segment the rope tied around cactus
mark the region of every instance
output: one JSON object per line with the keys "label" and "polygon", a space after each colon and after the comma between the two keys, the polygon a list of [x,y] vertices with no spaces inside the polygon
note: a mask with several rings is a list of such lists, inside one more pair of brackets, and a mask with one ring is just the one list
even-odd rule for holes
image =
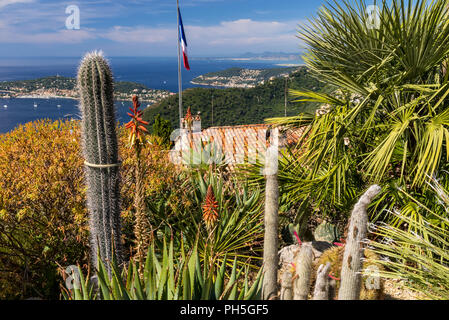
{"label": "rope tied around cactus", "polygon": [[84,165],[89,166],[87,167],[98,168],[104,168],[119,167],[121,163],[121,162],[113,164],[93,164],[86,161],[84,161]]}

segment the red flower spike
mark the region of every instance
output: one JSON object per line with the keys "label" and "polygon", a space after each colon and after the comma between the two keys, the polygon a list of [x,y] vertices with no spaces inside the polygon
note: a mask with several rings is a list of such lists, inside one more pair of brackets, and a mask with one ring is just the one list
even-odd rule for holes
{"label": "red flower spike", "polygon": [[193,121],[193,118],[191,113],[191,109],[192,108],[188,107],[187,112],[184,118],[184,120],[186,124],[188,129],[191,129]]}
{"label": "red flower spike", "polygon": [[205,203],[202,207],[203,211],[203,218],[208,228],[212,226],[218,219],[218,212],[217,210],[218,206],[218,202],[217,202],[211,185],[209,185],[205,199]]}
{"label": "red flower spike", "polygon": [[187,112],[185,118],[186,121],[192,120],[191,108],[189,107],[188,106]]}
{"label": "red flower spike", "polygon": [[129,136],[129,141],[133,144],[137,141],[141,142],[140,138],[142,137],[144,133],[148,133],[148,130],[143,126],[150,124],[142,119],[143,111],[139,110],[140,104],[137,96],[133,96],[132,100],[133,104],[133,108],[128,108],[132,113],[127,113],[132,119],[124,126],[128,129],[131,129],[130,138]]}

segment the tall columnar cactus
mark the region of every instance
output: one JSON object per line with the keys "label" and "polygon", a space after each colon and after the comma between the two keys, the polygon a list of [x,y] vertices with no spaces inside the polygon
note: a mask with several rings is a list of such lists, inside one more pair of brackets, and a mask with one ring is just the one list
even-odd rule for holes
{"label": "tall columnar cactus", "polygon": [[300,250],[295,262],[296,266],[296,273],[294,283],[294,290],[293,288],[294,296],[293,300],[307,300],[310,288],[310,284],[312,268],[313,258],[313,252],[312,247],[310,243],[303,243]]}
{"label": "tall columnar cactus", "polygon": [[358,300],[360,296],[361,284],[361,279],[363,251],[362,241],[366,238],[368,221],[367,212],[367,207],[375,196],[382,190],[378,185],[372,185],[359,200],[354,207],[350,220],[348,234],[346,241],[345,249],[343,257],[343,263],[341,273],[341,284],[339,289],[338,298],[340,300]]}
{"label": "tall columnar cactus", "polygon": [[113,77],[108,63],[103,56],[102,52],[92,52],[85,56],[78,71],[78,87],[80,95],[80,107],[82,115],[81,127],[82,131],[82,147],[85,160],[85,171],[87,186],[87,202],[89,213],[93,264],[97,266],[97,256],[98,252],[104,262],[111,261],[114,250],[117,261],[121,265],[121,244],[120,239],[121,235],[120,216],[118,147],[116,131],[116,122],[113,95]]}
{"label": "tall columnar cactus", "polygon": [[278,210],[279,192],[277,172],[278,162],[278,153],[277,146],[275,145],[267,148],[264,172],[266,177],[265,202],[264,223],[265,227],[264,240],[263,265],[263,270],[264,274],[262,292],[262,299],[266,300],[273,299],[277,296],[278,292],[277,278],[278,274],[278,263],[279,259],[278,254]]}

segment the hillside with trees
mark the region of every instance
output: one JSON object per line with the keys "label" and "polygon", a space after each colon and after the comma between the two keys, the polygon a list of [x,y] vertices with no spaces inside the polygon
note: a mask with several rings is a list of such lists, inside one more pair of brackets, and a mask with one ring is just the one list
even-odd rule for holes
{"label": "hillside with trees", "polygon": [[[186,111],[187,107],[191,107],[193,113],[201,112],[202,122],[202,127],[249,124],[259,123],[263,123],[266,118],[284,116],[285,94],[286,78],[277,78],[256,87],[248,89],[236,88],[221,89],[209,88],[194,88],[188,89],[183,92],[183,106]],[[179,126],[178,103],[178,95],[173,95],[145,109],[144,114],[144,120],[148,121],[152,124],[156,115],[160,114],[164,119],[168,119],[175,128]],[[306,68],[302,67],[288,78],[288,89],[301,89],[317,91],[323,88],[323,84],[310,76]],[[292,116],[297,115],[299,111],[314,111],[314,105],[294,103],[288,100],[287,107],[287,116]],[[213,120],[212,117],[212,106],[213,108]]]}

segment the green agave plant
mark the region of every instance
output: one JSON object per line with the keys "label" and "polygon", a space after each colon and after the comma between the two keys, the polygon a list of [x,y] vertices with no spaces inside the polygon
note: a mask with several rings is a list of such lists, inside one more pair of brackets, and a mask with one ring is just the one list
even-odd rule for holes
{"label": "green agave plant", "polygon": [[227,256],[220,265],[212,258],[208,256],[201,264],[198,250],[196,246],[187,254],[182,246],[180,252],[174,253],[173,239],[168,243],[164,240],[162,251],[158,254],[157,246],[154,241],[149,249],[144,268],[143,277],[139,277],[138,264],[131,261],[128,266],[121,272],[115,260],[111,262],[112,273],[110,278],[108,275],[107,270],[101,259],[98,260],[97,281],[83,275],[82,269],[78,267],[78,272],[79,279],[73,283],[73,289],[69,290],[64,288],[62,292],[65,299],[70,300],[200,300],[241,300],[260,299],[261,283],[262,276],[261,269],[253,277],[253,282],[250,287],[250,270],[247,265],[239,269],[235,258],[231,268],[227,267]]}

